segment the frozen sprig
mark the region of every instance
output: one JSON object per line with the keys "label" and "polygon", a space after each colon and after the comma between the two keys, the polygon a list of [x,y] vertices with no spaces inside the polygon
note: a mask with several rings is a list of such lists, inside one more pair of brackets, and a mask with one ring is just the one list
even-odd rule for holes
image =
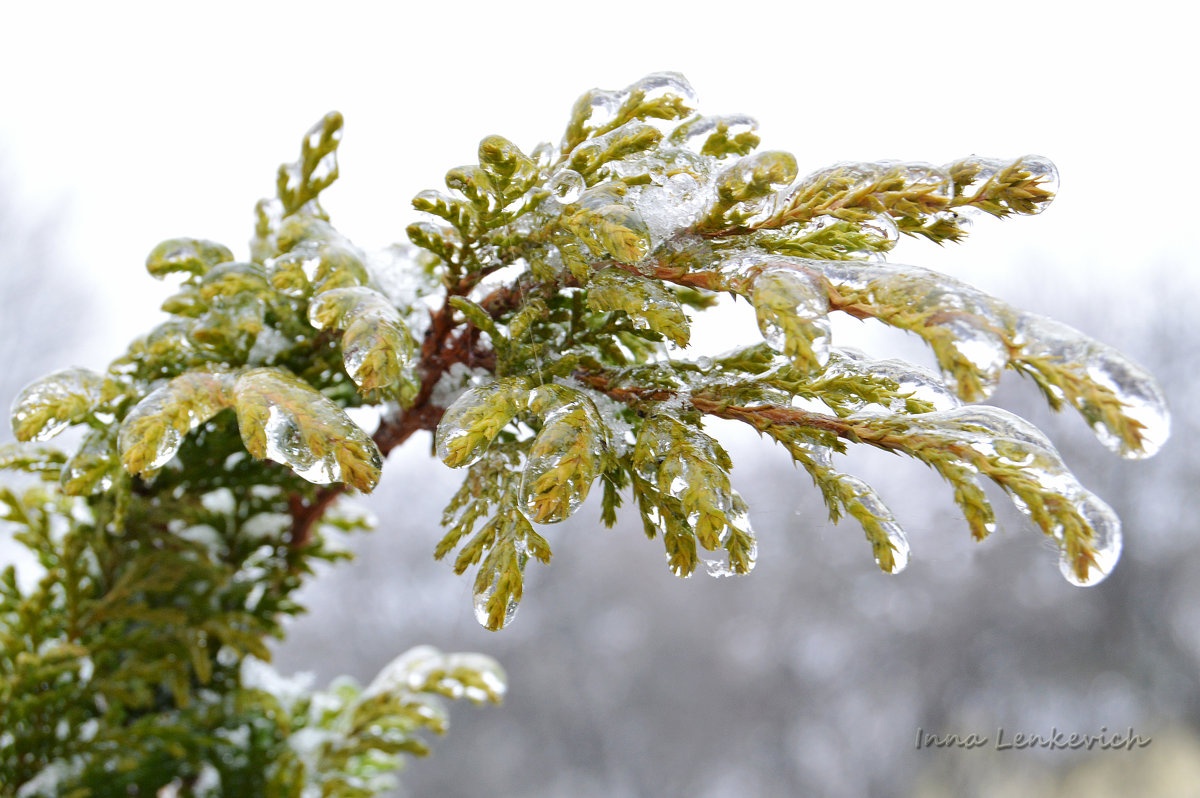
{"label": "frozen sprig", "polygon": [[[918,162],[844,163],[804,174],[796,155],[758,151],[757,125],[749,116],[699,116],[695,92],[681,75],[664,71],[617,90],[591,90],[575,104],[560,142],[525,150],[498,134],[482,139],[474,162],[447,171],[444,191],[419,192],[407,244],[371,259],[338,231],[319,201],[336,177],[343,118],[331,112],[305,135],[298,159],[279,168],[275,196],[257,204],[248,261],[206,238],[173,238],[152,249],[145,265],[152,276],[180,281],[162,307],[169,316],[102,371],[60,370],[24,389],[12,406],[17,445],[0,448],[0,467],[41,477],[33,487],[0,490],[0,514],[46,572],[30,591],[9,567],[0,578],[0,775],[27,793],[55,781],[65,795],[98,790],[145,795],[203,787],[231,794],[366,796],[381,791],[404,753],[425,750],[419,731],[445,727],[435,695],[494,702],[504,690],[499,670],[477,657],[418,649],[394,662],[366,691],[344,681],[325,691],[275,693],[241,663],[270,655],[265,642],[299,606],[293,596],[316,559],[338,559],[323,535],[369,524],[330,510],[348,489],[374,490],[387,454],[419,431],[433,431],[437,457],[466,474],[441,519],[447,531],[434,552],[461,573],[473,567],[475,618],[493,631],[513,622],[530,558],[549,563],[552,543],[538,529],[579,514],[597,493],[601,523],[612,526],[626,497],[678,576],[748,574],[759,551],[728,453],[704,429],[706,417],[742,421],[782,446],[811,477],[835,521],[850,516],[862,527],[878,567],[897,574],[910,554],[900,522],[871,486],[833,464],[852,445],[868,445],[919,460],[945,478],[975,540],[996,528],[983,480],[996,484],[1058,546],[1061,572],[1074,584],[1094,584],[1113,569],[1122,547],[1117,516],[1073,476],[1050,441],[1029,423],[996,408],[963,404],[988,398],[1005,368],[1032,378],[1053,408],[1075,407],[1107,447],[1129,458],[1150,457],[1169,436],[1169,412],[1153,377],[1116,350],[1050,319],[1025,313],[945,275],[884,260],[901,233],[943,243],[963,240],[969,218],[1040,214],[1053,198],[1057,174],[1046,158],[966,158],[941,167]],[[918,334],[933,349],[941,374],[836,347],[830,315],[841,312]],[[692,318],[711,309],[720,291],[752,303],[763,341],[717,354],[690,350]],[[41,445],[71,425],[84,428],[72,453]],[[346,411],[373,403],[379,422],[368,434]]]}

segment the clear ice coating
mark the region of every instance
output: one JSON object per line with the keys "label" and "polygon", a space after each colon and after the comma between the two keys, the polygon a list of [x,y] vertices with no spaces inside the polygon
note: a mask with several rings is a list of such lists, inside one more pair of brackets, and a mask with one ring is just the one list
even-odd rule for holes
{"label": "clear ice coating", "polygon": [[[1060,553],[1059,569],[1067,580],[1076,586],[1090,586],[1098,583],[1110,574],[1120,557],[1122,549],[1122,537],[1119,519],[1109,506],[1093,494],[1086,491],[1073,502],[1076,512],[1091,530],[1090,549],[1079,562],[1069,554],[1066,548]],[[1081,578],[1080,570],[1087,574]]]}
{"label": "clear ice coating", "polygon": [[[828,363],[821,377],[853,376],[863,378],[885,378],[897,383],[900,395],[886,407],[879,410],[893,413],[908,412],[907,399],[913,399],[930,404],[933,411],[953,409],[962,405],[961,400],[944,384],[939,376],[926,368],[897,359],[874,360],[861,351],[850,347],[833,349]],[[863,401],[858,407],[849,408],[860,414],[875,411],[877,407]]]}
{"label": "clear ice coating", "polygon": [[699,116],[681,124],[670,135],[671,143],[685,147],[697,153],[710,154],[710,142],[716,137],[729,141],[735,141],[740,136],[753,135],[757,128],[757,121],[749,116],[737,114],[718,116]]}
{"label": "clear ice coating", "polygon": [[70,425],[81,422],[99,401],[104,378],[95,372],[81,368],[68,368],[50,374],[26,386],[15,398],[11,410],[11,422],[15,437],[21,441],[45,441],[57,435]]}
{"label": "clear ice coating", "polygon": [[447,465],[454,468],[472,465],[481,458],[495,437],[526,405],[529,391],[525,380],[518,378],[503,378],[486,384],[469,388],[459,396],[443,415],[435,433],[435,449],[438,457]]}
{"label": "clear ice coating", "polygon": [[788,356],[797,366],[809,371],[822,367],[828,362],[831,349],[831,326],[828,318],[829,302],[824,288],[805,273],[792,269],[767,267],[753,279],[752,299],[759,327],[764,339],[771,348]]}
{"label": "clear ice coating", "polygon": [[319,484],[346,482],[367,493],[375,487],[382,465],[382,457],[374,442],[332,401],[298,378],[277,369],[261,368],[245,372],[234,382],[233,393],[241,435],[246,448],[255,458],[272,460],[287,466],[304,479]]}
{"label": "clear ice coating", "polygon": [[841,475],[838,479],[841,489],[851,497],[846,500],[846,509],[862,523],[872,544],[876,563],[885,572],[896,574],[902,571],[909,562],[910,550],[906,535],[890,510],[870,486],[856,477]]}
{"label": "clear ice coating", "polygon": [[359,388],[365,391],[394,387],[403,377],[402,371],[410,361],[415,344],[398,311],[384,295],[375,289],[359,286],[329,289],[320,293],[310,302],[308,314],[310,323],[318,329],[344,329],[342,340],[343,361],[347,373]]}
{"label": "clear ice coating", "polygon": [[680,73],[672,71],[663,71],[650,74],[632,83],[625,91],[626,96],[640,95],[641,102],[647,102],[670,96],[677,98],[689,109],[697,104],[698,98],[694,89],[686,78]]}
{"label": "clear ice coating", "polygon": [[1021,357],[1035,364],[1047,362],[1058,363],[1078,379],[1101,389],[1101,393],[1084,394],[1059,391],[1084,417],[1102,443],[1111,450],[1129,459],[1141,459],[1157,454],[1170,435],[1170,414],[1165,397],[1157,383],[1148,371],[1112,347],[1089,338],[1065,324],[1034,314],[1019,314],[1014,337],[1021,343]]}
{"label": "clear ice coating", "polygon": [[[410,649],[387,664],[363,691],[363,698],[400,692],[424,692],[432,690],[454,698],[464,697],[476,703],[502,697],[506,691],[506,678],[504,672],[494,660],[484,655],[472,653],[443,653],[432,646],[424,645]],[[427,708],[445,714],[439,704],[431,704]]]}
{"label": "clear ice coating", "polygon": [[190,372],[177,377],[146,395],[125,417],[119,430],[117,443],[125,468],[136,475],[160,468],[173,458],[181,446],[186,435],[230,404],[229,375],[201,372]]}
{"label": "clear ice coating", "polygon": [[[492,628],[489,604],[496,592],[499,581],[504,578],[502,574],[497,573],[491,582],[484,590],[475,592],[473,596],[473,612],[478,623],[486,628]],[[519,608],[519,599],[510,594],[505,606],[502,618],[498,628],[502,628],[510,624],[515,618]]]}
{"label": "clear ice coating", "polygon": [[1036,521],[1060,546],[1060,569],[1074,585],[1096,584],[1110,572],[1121,553],[1120,521],[1112,509],[1080,484],[1046,436],[1031,423],[1005,410],[988,406],[970,406],[947,411],[911,416],[901,421],[905,425],[955,447],[966,462],[1005,489],[1016,507]]}
{"label": "clear ice coating", "polygon": [[[775,256],[771,260],[780,267],[822,275],[854,310],[923,337],[934,350],[946,385],[965,401],[982,401],[992,394],[1005,367],[1012,367],[1035,380],[1057,402],[1069,403],[1083,416],[1104,445],[1127,458],[1145,458],[1157,453],[1169,435],[1170,416],[1164,395],[1149,372],[1119,352],[1062,323],[1017,309],[951,277],[917,267],[877,262],[817,260]],[[740,256],[729,261],[734,272],[759,269],[764,259]]]}
{"label": "clear ice coating", "polygon": [[91,495],[108,490],[113,484],[114,471],[118,466],[110,430],[93,430],[85,439],[78,452],[64,465],[60,479],[64,491],[69,495]]}
{"label": "clear ice coating", "polygon": [[889,201],[886,194],[902,188],[907,195],[925,195],[933,204],[944,205],[949,202],[953,189],[950,175],[946,168],[918,162],[879,161],[875,162],[850,162],[840,163],[814,172],[801,179],[789,193],[789,197],[796,199],[803,198],[815,215],[826,214],[840,215],[848,212],[847,199],[853,200],[869,193],[874,193],[874,208]]}
{"label": "clear ice coating", "polygon": [[992,158],[970,157],[944,167],[954,172],[957,183],[956,193],[963,204],[956,205],[956,210],[971,214],[997,214],[997,205],[986,201],[990,192],[1006,185],[1018,186],[1035,181],[1041,192],[1040,198],[1025,199],[1027,206],[1020,209],[1021,214],[1040,214],[1052,201],[1058,190],[1059,176],[1055,165],[1047,158],[1036,155],[1027,155],[1012,161]]}
{"label": "clear ice coating", "polygon": [[189,238],[177,238],[161,242],[147,256],[146,265],[147,271],[156,278],[161,279],[170,273],[185,272],[199,276],[204,274],[214,266],[234,259],[232,252],[223,245],[209,240]]}
{"label": "clear ice coating", "polygon": [[[503,628],[513,621],[517,613],[523,589],[521,583],[528,558],[528,553],[523,537],[510,542],[514,550],[516,574],[511,573],[511,569],[501,567],[487,568],[492,556],[496,555],[496,548],[483,564],[475,585],[473,600],[473,609],[477,622],[489,630],[497,630]],[[493,613],[493,603],[497,593],[507,596],[501,612]]]}
{"label": "clear ice coating", "polygon": [[529,409],[541,413],[548,402],[568,400],[551,408],[545,415],[542,427],[531,445],[520,485],[522,508],[530,520],[540,523],[556,523],[564,520],[574,513],[586,499],[592,484],[600,472],[602,459],[607,448],[605,428],[599,413],[590,399],[578,392],[557,390],[562,386],[547,386],[534,390]]}

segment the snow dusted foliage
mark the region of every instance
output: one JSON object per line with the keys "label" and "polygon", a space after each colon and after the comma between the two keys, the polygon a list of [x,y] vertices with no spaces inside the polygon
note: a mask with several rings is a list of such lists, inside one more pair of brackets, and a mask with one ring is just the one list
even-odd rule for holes
{"label": "snow dusted foliage", "polygon": [[[11,567],[0,578],[0,775],[23,794],[195,794],[367,796],[386,788],[404,753],[424,753],[420,731],[442,732],[446,715],[433,695],[498,702],[504,676],[487,657],[414,649],[365,689],[344,681],[323,692],[265,671],[266,642],[299,607],[291,597],[315,559],[337,559],[327,533],[370,526],[337,501],[346,491],[374,491],[388,453],[419,431],[433,432],[437,457],[466,475],[442,516],[446,533],[434,552],[461,573],[475,567],[474,613],[488,630],[511,623],[523,598],[525,567],[552,559],[548,529],[599,496],[600,521],[611,526],[626,499],[677,576],[748,574],[759,555],[748,506],[734,486],[731,456],[702,426],[706,417],[742,422],[781,446],[810,476],[834,519],[853,517],[883,572],[902,571],[911,553],[902,525],[870,485],[834,465],[849,445],[868,445],[916,459],[944,477],[976,540],[996,528],[983,480],[996,484],[1057,545],[1062,573],[1075,585],[1095,584],[1113,569],[1121,550],[1120,522],[1104,502],[1080,484],[1046,436],[1018,416],[984,404],[1007,368],[1033,380],[1054,408],[1074,407],[1108,448],[1129,459],[1152,456],[1169,436],[1169,412],[1151,375],[1117,351],[1057,322],[1020,311],[947,275],[886,261],[901,235],[961,242],[970,216],[1037,215],[1052,201],[1057,175],[1046,158],[967,158],[941,166],[917,162],[843,163],[804,175],[790,152],[757,152],[756,124],[749,116],[700,116],[694,91],[678,73],[656,73],[619,90],[592,90],[577,100],[561,141],[524,151],[500,135],[482,139],[476,162],[447,171],[444,190],[417,193],[407,243],[366,254],[335,230],[319,199],[337,177],[342,117],[331,112],[304,137],[300,158],[279,168],[276,197],[259,202],[247,260],[220,243],[183,237],[158,244],[146,260],[151,276],[181,281],[162,309],[170,316],[103,370],[59,370],[25,388],[11,408],[17,445],[0,449],[0,467],[40,476],[34,487],[0,489],[0,514],[46,569],[33,591],[22,589]],[[931,347],[941,373],[839,347],[829,317],[840,312],[912,332]],[[752,305],[763,339],[720,353],[690,349],[692,321],[725,293]],[[43,443],[72,425],[85,430],[76,452],[58,452]],[[347,411],[367,407],[380,419],[376,430],[362,430]]]}

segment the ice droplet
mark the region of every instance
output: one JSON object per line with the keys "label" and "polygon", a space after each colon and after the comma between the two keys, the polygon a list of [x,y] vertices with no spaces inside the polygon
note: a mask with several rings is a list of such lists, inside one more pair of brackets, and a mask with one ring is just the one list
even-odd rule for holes
{"label": "ice droplet", "polygon": [[265,426],[266,452],[267,459],[286,465],[298,475],[311,482],[325,484],[337,481],[340,477],[340,469],[332,458],[318,458],[305,444],[302,433],[296,419],[276,406],[269,408],[268,419]]}
{"label": "ice droplet", "polygon": [[266,458],[287,466],[304,479],[319,484],[343,481],[364,492],[371,492],[377,483],[382,465],[382,456],[372,439],[346,415],[345,411],[306,382],[284,371],[261,367],[244,372],[234,384],[233,391],[240,433],[247,450],[258,459]]}
{"label": "ice droplet", "polygon": [[690,174],[678,173],[665,180],[662,185],[651,184],[635,188],[629,192],[628,199],[650,231],[653,249],[682,230],[695,224],[712,201],[706,187]]}
{"label": "ice droplet", "polygon": [[1119,559],[1122,551],[1122,536],[1119,518],[1110,507],[1093,494],[1084,490],[1082,497],[1074,503],[1078,515],[1092,529],[1090,560],[1087,564],[1087,578],[1080,578],[1074,562],[1064,549],[1060,555],[1060,571],[1070,583],[1079,586],[1089,586],[1097,584],[1109,575]]}
{"label": "ice droplet", "polygon": [[571,169],[562,169],[551,176],[547,183],[547,187],[550,191],[552,196],[561,204],[566,205],[578,201],[586,186],[585,180],[581,174]]}
{"label": "ice droplet", "polygon": [[161,468],[176,454],[186,435],[227,406],[229,401],[227,379],[225,375],[200,372],[189,372],[156,389],[143,398],[123,419],[118,435],[118,447],[127,468],[138,473]]}
{"label": "ice droplet", "polygon": [[[1097,437],[1107,448],[1128,459],[1142,459],[1152,456],[1162,448],[1170,434],[1171,419],[1165,396],[1152,375],[1144,368],[1112,347],[1090,338],[1066,324],[1034,314],[1022,314],[1016,324],[1015,336],[1021,344],[1021,358],[1031,362],[1051,362],[1109,393],[1119,403],[1118,418],[1084,394],[1071,395],[1070,402],[1088,421]],[[1113,428],[1114,422],[1130,429]]]}
{"label": "ice droplet", "polygon": [[[511,577],[502,569],[497,569],[483,590],[475,591],[473,599],[473,609],[477,622],[486,628],[497,630],[505,627],[513,621],[519,609],[521,591],[509,589],[508,598],[499,625],[494,626],[490,623],[491,615],[488,605],[503,582],[507,582]],[[518,540],[516,544],[517,564],[518,571],[523,574],[528,557],[527,549],[523,540]]]}
{"label": "ice droplet", "polygon": [[[484,591],[475,593],[473,601],[473,608],[477,623],[489,629],[489,622],[490,615],[488,607],[489,602],[496,591],[496,580]],[[506,626],[512,622],[519,610],[519,602],[511,596],[506,605],[501,627]],[[497,576],[497,580],[501,577]]]}
{"label": "ice droplet", "polygon": [[[1003,372],[1009,361],[1009,350],[1003,337],[981,323],[975,316],[960,316],[943,321],[940,326],[952,336],[950,344],[960,357],[972,366],[984,397],[990,396],[998,385]],[[954,384],[954,378],[948,373],[946,382]]]}
{"label": "ice droplet", "polygon": [[867,231],[889,243],[895,243],[899,238],[899,229],[895,221],[889,214],[882,213],[874,216],[860,223],[861,227],[866,229]]}

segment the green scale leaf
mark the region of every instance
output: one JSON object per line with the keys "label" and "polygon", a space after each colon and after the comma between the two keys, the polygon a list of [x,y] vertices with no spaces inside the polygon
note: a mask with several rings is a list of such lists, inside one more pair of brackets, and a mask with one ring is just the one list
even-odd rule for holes
{"label": "green scale leaf", "polygon": [[319,484],[345,482],[364,492],[372,491],[379,480],[383,458],[373,440],[355,424],[340,407],[305,382],[279,369],[263,368],[246,371],[234,383],[232,393],[242,439],[248,451],[257,459],[269,459],[287,466],[304,479]]}
{"label": "green scale leaf", "polygon": [[688,320],[677,297],[659,281],[632,274],[618,268],[610,267],[595,274],[588,286],[588,307],[594,310],[626,312],[635,322],[663,335],[680,347],[686,346],[690,336]]}
{"label": "green scale leaf", "polygon": [[309,307],[309,322],[318,329],[343,329],[342,343],[343,361],[347,373],[364,394],[376,391],[393,397],[408,405],[420,389],[411,366],[416,348],[416,344],[395,307],[379,292],[366,287],[346,287],[325,291],[317,295]]}
{"label": "green scale leaf", "polygon": [[118,443],[122,464],[130,474],[139,475],[161,468],[177,453],[186,435],[232,404],[231,376],[227,374],[192,372],[177,377],[146,395],[125,418],[120,427]]}
{"label": "green scale leaf", "polygon": [[599,475],[608,450],[607,431],[594,404],[581,392],[555,384],[536,388],[531,395],[530,411],[544,416],[543,426],[530,447],[521,487],[523,509],[531,520],[540,523],[555,523],[564,520],[576,511],[586,498],[595,479]]}
{"label": "green scale leaf", "polygon": [[20,441],[45,441],[62,432],[66,427],[83,422],[100,400],[104,378],[100,375],[84,368],[70,368],[55,372],[28,385],[14,400],[11,412],[11,423],[15,437]]}

